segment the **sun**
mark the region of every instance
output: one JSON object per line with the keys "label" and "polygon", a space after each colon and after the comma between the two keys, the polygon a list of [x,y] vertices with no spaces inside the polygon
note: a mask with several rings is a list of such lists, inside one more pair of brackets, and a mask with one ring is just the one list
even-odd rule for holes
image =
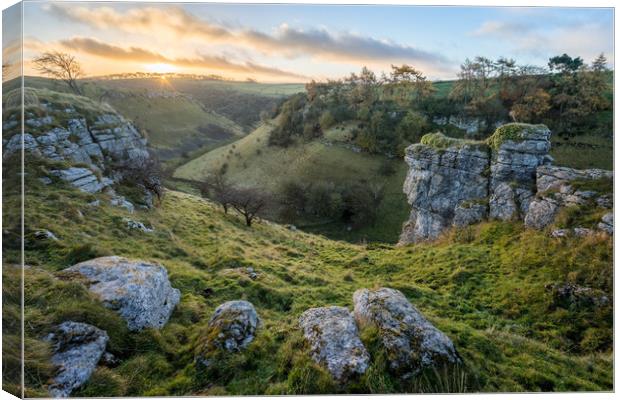
{"label": "sun", "polygon": [[175,72],[177,68],[174,66],[170,64],[164,63],[155,63],[153,64],[147,64],[146,67],[150,72],[161,73],[168,73]]}

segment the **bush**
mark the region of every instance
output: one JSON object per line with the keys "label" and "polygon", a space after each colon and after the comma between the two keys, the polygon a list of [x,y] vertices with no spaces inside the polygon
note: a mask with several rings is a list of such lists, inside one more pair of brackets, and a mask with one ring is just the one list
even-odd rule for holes
{"label": "bush", "polygon": [[332,114],[329,110],[322,113],[320,119],[319,117],[319,121],[320,127],[324,130],[326,130],[335,125],[336,121],[335,117]]}

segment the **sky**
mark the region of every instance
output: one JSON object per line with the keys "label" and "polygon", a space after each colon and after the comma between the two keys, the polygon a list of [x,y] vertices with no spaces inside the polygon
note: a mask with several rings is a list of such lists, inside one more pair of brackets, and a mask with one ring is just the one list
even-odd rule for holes
{"label": "sky", "polygon": [[[25,2],[23,10],[24,36],[24,72],[30,75],[36,74],[31,60],[43,51],[57,50],[75,55],[87,76],[129,72],[170,72],[220,75],[233,79],[251,78],[265,82],[303,82],[339,78],[366,66],[376,72],[389,71],[391,65],[407,63],[414,66],[432,80],[454,79],[464,59],[480,55],[495,59],[499,57],[515,58],[520,64],[545,65],[550,57],[564,53],[590,62],[601,53],[613,61],[613,10],[609,8],[551,8],[372,6],[142,3],[86,2]],[[12,43],[3,40],[5,58]],[[5,26],[12,23],[4,12]]]}

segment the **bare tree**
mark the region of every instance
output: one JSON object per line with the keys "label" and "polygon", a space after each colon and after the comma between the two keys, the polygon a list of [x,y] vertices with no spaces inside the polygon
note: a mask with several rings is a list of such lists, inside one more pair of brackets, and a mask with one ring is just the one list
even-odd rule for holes
{"label": "bare tree", "polygon": [[160,203],[164,195],[164,188],[161,181],[164,174],[160,162],[153,153],[147,157],[142,155],[137,157],[132,157],[129,153],[119,161],[113,162],[112,168],[114,173],[121,175],[123,182],[129,185],[143,188],[148,193],[155,196]]}
{"label": "bare tree", "polygon": [[34,59],[35,69],[53,78],[61,80],[67,84],[71,90],[78,94],[82,94],[81,90],[77,83],[77,79],[81,77],[83,73],[80,65],[73,55],[56,51],[45,52]]}
{"label": "bare tree", "polygon": [[232,186],[228,184],[222,171],[220,170],[215,174],[209,175],[201,185],[200,190],[203,197],[207,197],[217,202],[222,206],[225,213],[228,213],[229,205],[230,207],[233,191]]}
{"label": "bare tree", "polygon": [[231,194],[230,199],[230,205],[245,218],[246,225],[250,227],[253,221],[258,215],[267,205],[267,197],[261,192],[254,189],[234,189]]}

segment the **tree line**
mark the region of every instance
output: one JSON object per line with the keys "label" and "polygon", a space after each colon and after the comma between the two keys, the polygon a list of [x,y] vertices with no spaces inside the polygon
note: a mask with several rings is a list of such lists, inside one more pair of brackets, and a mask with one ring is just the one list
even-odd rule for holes
{"label": "tree line", "polygon": [[372,223],[376,220],[378,209],[384,197],[385,191],[383,185],[365,181],[353,182],[337,185],[326,182],[308,182],[288,181],[281,185],[277,192],[268,194],[256,188],[236,187],[228,181],[225,175],[225,171],[221,169],[215,173],[207,176],[200,186],[200,191],[203,197],[211,199],[220,205],[226,214],[233,210],[243,218],[247,226],[252,226],[253,222],[261,216],[277,213],[279,218],[285,221],[316,219],[342,222],[356,228]]}
{"label": "tree line", "polygon": [[419,141],[422,135],[434,129],[447,129],[436,124],[437,119],[447,119],[454,116],[467,118],[480,122],[480,136],[489,135],[497,123],[513,122],[545,123],[558,135],[574,135],[585,132],[611,133],[611,118],[599,118],[599,112],[611,110],[611,81],[606,59],[602,54],[589,65],[580,58],[564,54],[550,58],[547,67],[520,65],[514,59],[500,58],[495,61],[482,56],[462,63],[457,80],[453,82],[447,95],[438,93],[437,87],[415,68],[408,65],[392,66],[389,74],[377,75],[365,66],[359,74],[354,73],[343,79],[307,83],[305,92],[295,95],[277,107],[267,118],[276,118],[276,125],[269,138],[270,145],[286,147],[298,140],[310,140],[322,136],[326,130],[341,122],[354,121],[358,124],[352,132],[352,140],[363,152],[402,155],[408,145]]}

